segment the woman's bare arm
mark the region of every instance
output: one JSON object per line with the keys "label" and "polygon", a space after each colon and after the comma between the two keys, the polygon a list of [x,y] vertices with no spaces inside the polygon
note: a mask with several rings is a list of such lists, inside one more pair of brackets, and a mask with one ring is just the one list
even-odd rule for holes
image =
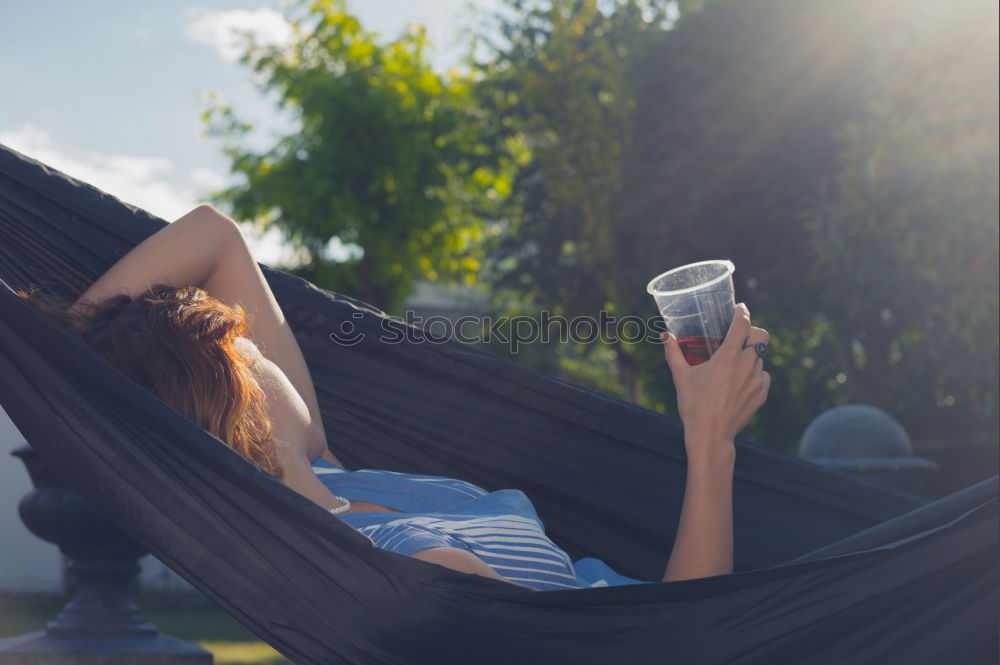
{"label": "woman's bare arm", "polygon": [[209,294],[229,304],[240,304],[251,317],[251,336],[263,355],[279,367],[306,403],[311,417],[311,424],[318,429],[325,441],[326,437],[315,388],[304,357],[279,305],[236,223],[213,208],[209,208],[209,214],[216,222],[236,231],[228,248],[210,276],[204,287]]}
{"label": "woman's bare arm", "polygon": [[735,454],[733,442],[720,442],[716,456],[689,457],[686,484],[681,514],[673,548],[661,581],[675,581],[731,573],[733,569],[733,542],[732,489]]}
{"label": "woman's bare arm", "polygon": [[432,547],[415,552],[409,555],[415,558],[445,566],[461,572],[476,574],[501,580],[510,584],[532,590],[537,590],[533,587],[506,579],[473,553],[456,547]]}
{"label": "woman's bare arm", "polygon": [[763,368],[763,362],[752,346],[770,340],[767,331],[751,326],[748,309],[742,304],[737,307],[725,341],[709,361],[699,366],[689,366],[673,336],[664,336],[665,356],[672,372],[678,396],[678,406],[685,430],[685,447],[688,461],[687,480],[681,514],[674,545],[661,581],[674,581],[731,573],[733,569],[733,544],[732,489],[735,460],[734,438],[766,399],[770,384],[770,376]]}
{"label": "woman's bare arm", "polygon": [[156,282],[176,286],[197,286],[229,305],[241,304],[249,316],[253,340],[265,356],[279,366],[303,399],[309,411],[312,425],[326,438],[314,385],[300,348],[279,306],[236,223],[211,206],[201,205],[146,239],[124,256],[82,294],[74,307],[83,302],[96,302],[118,293],[125,293],[134,297]]}
{"label": "woman's bare arm", "polygon": [[134,297],[154,284],[162,283],[174,286],[202,286],[207,281],[232,242],[233,230],[215,220],[208,206],[200,206],[144,240],[122,257],[87,289],[74,304],[73,309],[79,311],[81,303],[96,303],[116,294],[124,294]]}

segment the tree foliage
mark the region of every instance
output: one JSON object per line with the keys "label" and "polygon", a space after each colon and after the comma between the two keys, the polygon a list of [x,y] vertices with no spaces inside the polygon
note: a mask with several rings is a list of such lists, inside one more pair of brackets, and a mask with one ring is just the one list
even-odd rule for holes
{"label": "tree foliage", "polygon": [[[620,258],[629,248],[616,237],[624,188],[623,159],[632,141],[637,75],[653,33],[662,33],[678,6],[672,2],[569,0],[535,3],[513,0],[498,17],[499,40],[494,40],[491,60],[481,64],[477,94],[486,111],[498,119],[494,154],[505,155],[512,144],[531,156],[520,159],[511,197],[501,209],[501,235],[490,256],[493,282],[509,311],[522,314],[545,310],[562,317],[593,316],[602,308],[612,312],[633,285],[621,280]],[[602,388],[636,398],[630,346],[610,339],[611,349],[590,345],[528,349],[525,359],[548,369],[580,378],[583,365]]]}
{"label": "tree foliage", "polygon": [[[997,429],[997,97],[995,8],[975,0],[924,3],[919,9],[900,1],[830,3],[749,0],[714,3],[663,42],[663,55],[686,53],[691,64],[648,74],[656,84],[641,110],[649,110],[672,98],[671,109],[650,122],[651,142],[665,153],[652,161],[648,150],[636,157],[634,200],[648,199],[627,224],[637,234],[659,228],[659,241],[645,234],[645,246],[671,247],[672,264],[717,254],[733,258],[738,266],[738,289],[760,322],[774,332],[772,397],[757,421],[755,436],[791,448],[806,424],[822,410],[844,402],[864,402],[884,408],[921,439],[995,441]],[[649,381],[668,397],[670,385],[654,373]]]}
{"label": "tree foliage", "polygon": [[[738,299],[748,302],[756,323],[771,330],[772,395],[751,429],[751,437],[791,450],[806,424],[825,408],[853,400],[881,406],[919,438],[997,438],[998,284],[997,20],[995,7],[980,0],[929,0],[918,5],[901,0],[507,0],[466,74],[441,77],[427,63],[425,34],[417,28],[388,43],[365,31],[338,0],[296,4],[295,41],[289,49],[251,47],[243,60],[302,126],[261,153],[250,149],[249,128],[224,106],[207,114],[243,182],[223,195],[237,216],[280,228],[310,256],[299,274],[391,310],[400,305],[415,278],[476,280],[491,287],[507,313],[575,316],[656,316],[644,284],[654,275],[676,265],[708,258],[733,259]],[[607,343],[525,347],[519,359],[661,410],[673,410],[673,387],[658,343],[603,339]],[[334,258],[327,249],[333,239],[360,248],[360,256]]]}
{"label": "tree foliage", "polygon": [[[248,126],[229,107],[217,106],[205,114],[214,134],[222,138],[232,171],[244,180],[219,197],[238,218],[281,229],[293,245],[307,252],[308,262],[292,270],[324,286],[347,292],[390,311],[399,308],[417,278],[474,280],[479,268],[478,254],[486,229],[483,216],[508,187],[500,170],[483,165],[477,135],[482,121],[477,117],[465,79],[437,74],[429,65],[425,30],[416,25],[394,41],[382,42],[347,12],[344,0],[321,0],[293,5],[287,14],[294,30],[294,42],[288,47],[250,45],[241,62],[251,68],[264,91],[276,94],[282,110],[291,113],[299,127],[264,151],[252,150]],[[330,252],[331,242],[355,250],[340,257]]]}
{"label": "tree foliage", "polygon": [[[518,10],[503,28],[505,43],[489,70],[486,102],[523,136],[532,156],[517,174],[496,260],[501,287],[524,294],[523,309],[552,308],[571,315],[609,309],[619,316],[654,313],[643,287],[650,277],[674,265],[711,258],[732,258],[737,266],[737,295],[774,337],[769,362],[775,375],[771,396],[751,434],[778,447],[792,448],[806,424],[822,410],[852,400],[884,407],[920,438],[988,437],[996,432],[997,292],[996,9],[978,0],[922,3],[919,9],[901,0],[823,2],[816,0],[717,0],[671,25],[642,19],[654,10],[634,3],[513,3]],[[656,409],[671,410],[675,399],[658,344],[561,350],[560,368],[572,376],[623,393]],[[600,362],[618,382],[595,379],[594,362]],[[589,373],[576,371],[589,360]]]}
{"label": "tree foliage", "polygon": [[866,402],[906,416],[912,430],[944,438],[975,423],[983,439],[996,432],[998,340],[998,249],[998,173],[996,24],[968,3],[960,3],[926,21],[916,21],[894,40],[883,44],[866,83],[869,89],[864,108],[838,131],[838,169],[823,183],[807,225],[815,267],[817,305],[830,322],[827,346],[842,373],[839,391],[846,400]]}

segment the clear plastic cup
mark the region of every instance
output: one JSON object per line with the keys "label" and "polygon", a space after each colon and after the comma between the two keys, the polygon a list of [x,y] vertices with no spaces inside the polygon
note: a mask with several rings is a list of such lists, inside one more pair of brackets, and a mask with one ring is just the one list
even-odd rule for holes
{"label": "clear plastic cup", "polygon": [[668,330],[676,337],[684,355],[690,365],[698,365],[707,361],[721,345],[731,323],[735,305],[734,289],[732,277],[735,267],[730,260],[712,260],[685,265],[663,273],[651,280],[646,289],[654,298]]}

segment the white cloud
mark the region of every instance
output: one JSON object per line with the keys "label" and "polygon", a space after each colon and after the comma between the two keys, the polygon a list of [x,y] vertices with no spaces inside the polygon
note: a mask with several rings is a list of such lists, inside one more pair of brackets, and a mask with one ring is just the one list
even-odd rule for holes
{"label": "white cloud", "polygon": [[[126,202],[144,209],[168,221],[174,220],[192,210],[200,201],[195,189],[173,183],[169,175],[177,173],[172,160],[161,157],[143,157],[89,153],[83,156],[71,155],[57,148],[48,133],[32,125],[26,125],[17,130],[0,132],[0,143],[100,189]],[[285,242],[279,231],[263,233],[248,224],[241,224],[241,229],[256,260],[267,265],[293,265],[302,260],[301,253],[294,252]],[[197,168],[189,173],[190,181],[198,188],[211,189],[226,185],[225,177],[209,169]]]}
{"label": "white cloud", "polygon": [[197,187],[206,191],[206,193],[223,189],[230,183],[227,177],[214,170],[199,167],[192,170],[189,175],[190,181]]}
{"label": "white cloud", "polygon": [[292,27],[280,12],[267,8],[260,8],[255,10],[233,10],[207,13],[201,16],[187,26],[185,32],[190,39],[212,45],[224,60],[231,62],[238,60],[244,49],[247,34],[252,35],[259,45],[268,46],[278,46],[288,44],[292,37]]}
{"label": "white cloud", "polygon": [[90,153],[83,156],[71,155],[56,147],[49,134],[33,125],[25,125],[19,129],[0,133],[0,142],[72,176],[95,186],[125,201],[166,219],[171,220],[183,215],[196,205],[195,193],[191,189],[174,185],[166,175],[175,170],[171,160],[161,157],[144,157]]}
{"label": "white cloud", "polygon": [[273,227],[265,231],[250,224],[241,225],[243,234],[255,258],[258,262],[273,266],[294,266],[309,260],[308,251],[304,249],[296,250],[286,243],[280,230]]}

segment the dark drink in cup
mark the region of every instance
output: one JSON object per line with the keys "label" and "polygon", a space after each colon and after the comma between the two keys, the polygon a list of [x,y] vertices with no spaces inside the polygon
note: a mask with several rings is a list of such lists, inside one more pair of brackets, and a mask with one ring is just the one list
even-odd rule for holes
{"label": "dark drink in cup", "polygon": [[724,338],[720,337],[695,336],[691,337],[678,338],[678,344],[683,354],[689,365],[699,365],[707,361],[721,345]]}

